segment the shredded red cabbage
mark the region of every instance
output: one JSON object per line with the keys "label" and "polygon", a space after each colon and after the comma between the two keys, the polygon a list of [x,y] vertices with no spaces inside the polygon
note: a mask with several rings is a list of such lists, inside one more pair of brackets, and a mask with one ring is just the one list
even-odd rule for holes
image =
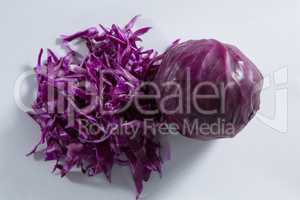
{"label": "shredded red cabbage", "polygon": [[[51,160],[57,161],[53,170],[59,170],[63,177],[74,167],[80,167],[83,173],[93,176],[100,173],[104,173],[108,180],[111,181],[111,173],[114,163],[130,167],[137,190],[137,199],[143,188],[143,182],[148,180],[152,172],[161,173],[162,157],[162,147],[158,135],[144,133],[143,120],[148,117],[158,122],[161,118],[160,114],[146,116],[132,106],[121,112],[115,112],[135,97],[133,92],[144,81],[152,81],[162,58],[153,49],[145,50],[138,43],[142,35],[149,31],[149,27],[142,28],[134,31],[132,29],[137,19],[136,15],[123,29],[114,24],[109,29],[102,26],[89,28],[71,35],[63,35],[61,44],[67,51],[65,55],[60,57],[48,48],[47,53],[47,58],[43,60],[43,48],[40,51],[35,69],[38,86],[37,98],[32,106],[33,111],[28,113],[39,125],[41,129],[41,138],[37,145],[29,155],[35,152],[39,145],[45,144],[44,155],[46,161]],[[120,128],[138,127],[136,135],[114,134],[115,129],[110,127],[114,124]],[[75,41],[83,42],[84,46],[89,50],[84,54],[71,47],[70,43]],[[98,134],[90,134],[87,128],[88,124],[97,125]],[[154,100],[143,101],[144,108],[154,108],[156,104]],[[101,71],[110,70],[108,74],[100,75]],[[142,92],[147,93],[147,89]]]}

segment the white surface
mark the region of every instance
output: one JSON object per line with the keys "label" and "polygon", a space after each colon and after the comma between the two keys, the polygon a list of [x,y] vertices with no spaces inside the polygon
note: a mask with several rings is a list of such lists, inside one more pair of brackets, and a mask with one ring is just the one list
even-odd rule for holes
{"label": "white surface", "polygon": [[110,186],[102,176],[91,178],[83,177],[75,173],[64,179],[50,172],[53,163],[48,163],[24,156],[38,140],[39,132],[33,121],[18,109],[13,99],[13,91],[14,83],[18,76],[29,67],[34,66],[39,47],[48,47],[59,49],[55,44],[55,38],[62,33],[70,33],[100,23],[110,25],[111,23],[124,24],[133,16],[137,14],[144,15],[138,25],[150,24],[155,28],[145,38],[146,46],[162,50],[172,41],[177,38],[187,39],[214,38],[237,45],[241,49],[256,63],[264,74],[270,74],[283,67],[288,67],[288,85],[283,85],[283,94],[288,87],[288,132],[280,133],[269,126],[285,130],[285,107],[284,102],[277,107],[283,115],[277,113],[275,122],[271,119],[276,107],[274,100],[276,90],[267,90],[263,95],[260,117],[256,117],[242,133],[232,140],[220,140],[213,142],[203,142],[188,140],[181,137],[171,138],[173,159],[165,165],[163,179],[155,176],[145,185],[144,198],[151,200],[217,200],[221,199],[240,200],[266,199],[279,200],[283,199],[292,200],[300,200],[300,156],[299,110],[300,84],[299,78],[300,68],[300,0],[283,1],[279,0],[256,0],[248,1],[234,0],[190,0],[185,1],[165,0],[123,0],[65,1],[59,0],[39,1],[0,0],[0,45],[1,65],[0,84],[1,90],[0,109],[0,200],[51,200],[55,199],[62,200],[102,199],[109,200],[134,200],[136,190],[126,169],[114,168],[113,182]]}

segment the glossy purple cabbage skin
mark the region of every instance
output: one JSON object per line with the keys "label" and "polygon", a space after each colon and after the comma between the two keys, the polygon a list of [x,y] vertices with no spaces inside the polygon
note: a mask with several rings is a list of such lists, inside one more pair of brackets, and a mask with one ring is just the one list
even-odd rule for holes
{"label": "glossy purple cabbage skin", "polygon": [[[91,103],[88,92],[93,91],[100,91],[100,102],[107,109],[113,111],[127,102],[131,97],[131,92],[144,81],[148,81],[153,79],[161,60],[156,51],[143,49],[139,43],[142,35],[149,31],[149,27],[142,28],[135,31],[132,30],[138,16],[135,16],[123,29],[114,24],[109,29],[102,26],[89,28],[71,35],[62,35],[61,44],[67,51],[64,56],[59,56],[49,49],[45,60],[43,60],[43,48],[40,52],[35,70],[38,87],[37,97],[32,106],[33,111],[28,113],[39,125],[41,129],[41,138],[37,145],[28,155],[35,153],[40,145],[46,147],[42,150],[46,161],[52,160],[56,162],[53,171],[59,170],[62,177],[69,173],[73,168],[80,167],[82,172],[92,176],[103,173],[110,182],[112,169],[115,164],[130,167],[137,191],[137,199],[143,190],[143,182],[148,180],[152,172],[161,173],[161,167],[163,162],[162,153],[162,146],[158,135],[143,134],[142,129],[144,116],[133,108],[127,110],[119,114],[102,114],[96,109],[89,113],[75,113],[74,119],[84,119],[101,125],[104,133],[109,135],[103,140],[102,135],[92,135],[79,131],[79,125],[76,120],[74,126],[67,126],[67,120],[70,114],[69,109],[74,105],[81,107]],[[62,113],[49,112],[49,108],[55,111],[58,104],[58,98],[50,102],[47,97],[48,87],[54,88],[55,92],[63,94],[67,92],[65,88],[58,87],[58,84],[75,80],[84,81],[89,85],[84,89],[78,87],[75,82],[71,87],[71,99],[65,96],[64,100],[67,104]],[[119,135],[109,134],[108,124],[115,123],[121,123],[122,118],[128,124],[134,124],[142,128],[134,138],[129,135]],[[100,87],[98,72],[103,69],[110,69],[114,72],[114,76],[107,79]],[[74,41],[80,41],[89,50],[83,55],[68,44]],[[144,106],[156,107],[155,101],[147,101]],[[159,120],[161,116],[150,116],[155,120]]]}
{"label": "glossy purple cabbage skin", "polygon": [[[191,105],[190,111],[186,110],[166,114],[162,111],[168,123],[177,123],[179,132],[186,137],[204,140],[233,137],[241,131],[254,116],[259,109],[260,105],[260,95],[263,83],[263,76],[255,65],[235,46],[223,43],[213,39],[204,40],[191,40],[172,46],[164,55],[163,60],[155,77],[155,81],[161,88],[161,97],[158,101],[158,104],[165,97],[174,93],[174,89],[166,89],[162,84],[170,81],[174,81],[180,85],[182,89],[182,99],[183,105]],[[187,87],[193,92],[198,84],[206,82],[211,83],[219,87],[217,91],[208,86],[201,87],[195,94],[206,95],[220,94],[222,92],[219,86],[224,85],[224,101],[219,98],[197,99],[197,105],[204,110],[218,110],[213,114],[207,113],[197,110],[192,101],[192,93],[187,93]],[[193,129],[193,123],[198,125],[198,127],[205,124],[209,127],[213,127],[212,124],[221,124],[218,120],[230,128],[223,129],[221,125],[214,129]],[[175,110],[180,103],[175,98],[170,100],[163,106],[168,110]],[[223,104],[223,111],[219,108]],[[190,79],[188,87],[187,79]]]}

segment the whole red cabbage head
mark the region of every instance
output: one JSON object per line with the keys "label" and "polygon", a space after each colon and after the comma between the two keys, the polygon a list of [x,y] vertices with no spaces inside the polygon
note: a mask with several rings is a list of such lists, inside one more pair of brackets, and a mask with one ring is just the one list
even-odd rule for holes
{"label": "whole red cabbage head", "polygon": [[259,109],[260,103],[260,93],[262,88],[263,76],[255,65],[235,46],[223,43],[213,39],[208,40],[192,40],[185,42],[175,44],[165,52],[162,63],[156,75],[155,80],[159,87],[161,95],[158,100],[160,110],[164,115],[167,122],[172,124],[183,135],[191,138],[204,139],[209,139],[233,137],[245,127]]}

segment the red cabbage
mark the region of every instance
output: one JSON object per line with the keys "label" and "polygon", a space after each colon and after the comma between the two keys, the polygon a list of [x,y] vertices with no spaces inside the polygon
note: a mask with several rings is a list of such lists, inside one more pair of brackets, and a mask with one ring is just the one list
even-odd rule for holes
{"label": "red cabbage", "polygon": [[[123,29],[114,24],[109,29],[102,26],[90,28],[71,35],[63,35],[61,44],[67,51],[65,55],[60,57],[48,48],[47,57],[43,60],[43,49],[40,51],[35,69],[38,86],[37,98],[32,106],[33,111],[28,114],[39,124],[41,131],[41,137],[39,142],[29,155],[35,152],[39,145],[45,145],[44,154],[45,160],[56,160],[54,170],[60,170],[61,176],[65,176],[73,167],[80,167],[83,173],[93,176],[103,172],[110,182],[113,164],[124,165],[130,167],[135,183],[138,197],[143,188],[143,182],[148,180],[152,172],[161,173],[162,157],[162,146],[159,139],[160,136],[149,133],[144,133],[143,122],[146,117],[131,105],[128,109],[121,112],[115,112],[127,103],[134,97],[133,92],[143,81],[152,81],[160,63],[160,58],[154,50],[145,50],[139,44],[142,35],[149,31],[149,27],[142,28],[135,31],[131,30],[138,17],[134,17]],[[72,48],[70,43],[75,40],[82,43],[89,50],[84,54]],[[136,135],[115,134],[116,129],[112,125],[119,128],[136,128]],[[156,108],[155,100],[148,100],[143,102],[143,107]],[[160,113],[147,117],[155,121],[160,121]],[[89,125],[93,125],[98,131],[88,130]],[[100,75],[105,70],[110,72]],[[141,92],[148,93],[147,90]]]}
{"label": "red cabbage", "polygon": [[[181,43],[177,40],[162,55],[158,55],[153,49],[145,50],[140,45],[142,35],[149,31],[149,26],[133,31],[132,29],[138,17],[136,15],[123,29],[114,24],[109,28],[102,26],[89,28],[71,35],[61,35],[61,45],[66,51],[65,56],[58,56],[52,50],[48,49],[46,59],[43,59],[44,49],[40,50],[37,63],[35,69],[38,86],[37,98],[32,106],[33,111],[27,113],[39,124],[41,131],[40,141],[28,155],[34,153],[40,145],[44,145],[44,157],[46,161],[51,160],[56,161],[53,171],[59,170],[62,177],[76,167],[80,167],[82,172],[92,176],[103,173],[110,182],[112,169],[115,164],[130,167],[135,184],[138,198],[143,189],[143,182],[148,181],[152,172],[156,172],[160,174],[164,156],[165,151],[160,132],[154,132],[145,124],[145,120],[152,120],[154,130],[165,122],[174,127],[183,135],[187,137],[201,139],[210,139],[232,137],[242,130],[253,117],[259,108],[263,77],[255,65],[238,49],[231,45],[212,40],[192,40]],[[153,95],[156,91],[151,86],[140,88],[144,83],[149,81],[157,84],[159,93],[153,98],[142,99],[139,104],[144,110],[157,111],[150,114],[142,111],[137,105],[131,103],[141,95]],[[73,49],[72,44],[82,43],[88,52],[82,53],[82,49]]]}
{"label": "red cabbage", "polygon": [[[259,108],[260,102],[260,94],[262,87],[263,77],[257,68],[239,49],[234,46],[216,41],[217,40],[192,40],[172,46],[164,55],[162,63],[155,77],[155,81],[160,87],[161,97],[158,101],[160,110],[165,116],[167,122],[174,124],[182,135],[193,138],[204,139],[208,139],[232,137],[242,130],[253,117]],[[165,83],[174,83],[167,87]]]}

